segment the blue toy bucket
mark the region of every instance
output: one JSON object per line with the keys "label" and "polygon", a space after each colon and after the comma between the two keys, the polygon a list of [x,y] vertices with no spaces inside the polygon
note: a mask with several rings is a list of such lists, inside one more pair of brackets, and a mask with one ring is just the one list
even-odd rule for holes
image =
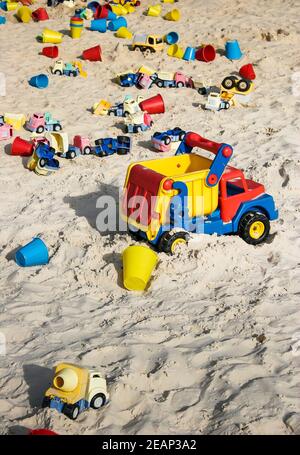
{"label": "blue toy bucket", "polygon": [[93,1],[89,3],[88,2],[87,8],[91,9],[93,12],[94,13],[95,13],[97,9],[100,5],[99,2]]}
{"label": "blue toy bucket", "polygon": [[165,34],[165,39],[166,43],[170,45],[175,44],[177,43],[179,39],[179,35],[175,32],[171,32],[166,35]]}
{"label": "blue toy bucket", "polygon": [[19,249],[15,254],[15,260],[18,265],[22,267],[36,266],[41,265],[47,264],[49,261],[49,256],[47,246],[39,237],[35,238],[29,243]]}
{"label": "blue toy bucket", "polygon": [[0,24],[5,24],[6,22],[6,18],[2,16],[0,16]]}
{"label": "blue toy bucket", "polygon": [[7,2],[2,1],[1,3],[0,1],[0,8],[5,11],[7,11]]}
{"label": "blue toy bucket", "polygon": [[195,48],[191,47],[187,47],[184,54],[183,59],[187,61],[194,60],[195,60],[196,52]]}
{"label": "blue toy bucket", "polygon": [[90,29],[93,31],[97,31],[103,33],[105,33],[107,30],[107,23],[106,19],[96,19],[91,21]]}
{"label": "blue toy bucket", "polygon": [[127,27],[127,22],[125,18],[123,17],[119,17],[115,20],[113,20],[108,23],[108,29],[111,31],[116,31],[120,28],[123,27]]}
{"label": "blue toy bucket", "polygon": [[110,20],[115,20],[117,19],[117,15],[110,10],[108,10],[108,14],[107,19]]}
{"label": "blue toy bucket", "polygon": [[43,89],[48,87],[49,81],[48,76],[44,74],[41,74],[34,76],[29,80],[29,84],[33,87],[40,88],[38,89]]}
{"label": "blue toy bucket", "polygon": [[233,40],[231,41],[227,41],[225,47],[225,49],[226,57],[231,60],[239,60],[243,55],[240,49],[239,44],[237,40]]}

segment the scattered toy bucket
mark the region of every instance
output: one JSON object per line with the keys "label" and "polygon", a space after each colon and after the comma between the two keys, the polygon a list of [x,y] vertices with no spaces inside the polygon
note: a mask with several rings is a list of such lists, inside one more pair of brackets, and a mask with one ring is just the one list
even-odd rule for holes
{"label": "scattered toy bucket", "polygon": [[93,47],[83,51],[82,57],[84,60],[95,61],[102,61],[101,49],[100,45]]}
{"label": "scattered toy bucket", "polygon": [[41,52],[42,54],[43,55],[49,58],[57,58],[59,54],[59,51],[58,46],[47,46],[49,47],[44,47]]}
{"label": "scattered toy bucket", "polygon": [[170,56],[177,58],[182,59],[184,55],[184,50],[177,44],[172,44],[174,45],[170,45],[167,51],[167,54]]}
{"label": "scattered toy bucket", "polygon": [[2,3],[6,3],[6,9],[7,11],[11,11],[15,10],[19,7],[19,3],[15,2],[4,2]]}
{"label": "scattered toy bucket", "polygon": [[205,62],[209,62],[214,60],[216,56],[216,52],[213,46],[211,45],[204,45],[196,51],[196,55],[195,56],[197,60]]}
{"label": "scattered toy bucket", "polygon": [[16,136],[11,146],[11,155],[16,156],[24,156],[28,157],[32,155],[34,147],[32,143],[21,138],[22,137]]}
{"label": "scattered toy bucket", "polygon": [[29,434],[30,436],[35,435],[39,435],[37,436],[43,435],[47,436],[52,435],[57,435],[59,434],[51,430],[47,429],[33,429],[29,431]]}
{"label": "scattered toy bucket", "polygon": [[149,6],[147,13],[148,16],[156,17],[160,16],[162,9],[161,5],[159,4],[153,6]]}
{"label": "scattered toy bucket", "polygon": [[100,5],[99,2],[95,1],[93,1],[87,4],[87,8],[91,9],[93,12],[95,14]]}
{"label": "scattered toy bucket", "polygon": [[246,64],[241,67],[239,71],[240,76],[244,78],[252,81],[253,80],[256,78],[256,75],[252,64]]}
{"label": "scattered toy bucket", "polygon": [[17,17],[24,23],[28,23],[31,21],[32,15],[32,11],[27,6],[23,6],[19,8],[17,12]]}
{"label": "scattered toy bucket", "polygon": [[111,31],[116,31],[120,28],[123,27],[127,27],[127,22],[125,18],[124,17],[120,17],[116,19],[109,22],[107,28]]}
{"label": "scattered toy bucket", "polygon": [[6,23],[6,18],[2,16],[0,16],[0,25],[2,25]]}
{"label": "scattered toy bucket", "polygon": [[240,48],[239,44],[237,40],[233,40],[231,41],[227,41],[225,47],[225,49],[226,57],[231,60],[239,60],[242,56],[243,55],[240,49]]}
{"label": "scattered toy bucket", "polygon": [[187,47],[184,53],[183,58],[184,60],[188,61],[195,60],[196,51],[195,48],[191,47]]}
{"label": "scattered toy bucket", "polygon": [[175,44],[177,43],[179,39],[179,35],[175,32],[171,32],[166,35],[165,35],[164,39],[166,43],[170,45]]}
{"label": "scattered toy bucket", "polygon": [[35,76],[34,76],[29,80],[29,84],[33,87],[40,89],[43,89],[48,87],[49,81],[48,76],[44,74],[40,74]]}
{"label": "scattered toy bucket", "polygon": [[141,291],[145,290],[150,280],[153,271],[158,261],[158,257],[156,253],[149,248],[144,246],[128,246],[123,252],[122,259],[123,257],[123,279],[124,287],[129,290],[137,291]]}
{"label": "scattered toy bucket", "polygon": [[165,112],[165,106],[164,101],[161,95],[159,93],[158,95],[142,101],[139,104],[140,107],[142,111],[145,111],[149,114],[160,114]]}
{"label": "scattered toy bucket", "polygon": [[121,5],[117,5],[111,4],[111,11],[117,15],[118,16],[122,16],[127,14],[128,12],[126,8]]}
{"label": "scattered toy bucket", "polygon": [[91,21],[90,29],[93,31],[97,31],[103,33],[105,33],[107,30],[107,23],[106,19],[96,19]]}
{"label": "scattered toy bucket", "polygon": [[20,248],[15,254],[15,260],[18,265],[22,267],[36,266],[41,265],[47,264],[49,262],[49,258],[48,249],[44,242],[39,238],[34,238],[31,242]]}
{"label": "scattered toy bucket", "polygon": [[63,34],[59,32],[48,29],[44,29],[41,37],[43,43],[48,43],[57,44],[61,43],[63,38]]}
{"label": "scattered toy bucket", "polygon": [[132,33],[125,27],[120,27],[116,32],[115,36],[121,38],[127,39],[131,39],[132,37]]}
{"label": "scattered toy bucket", "polygon": [[180,11],[177,9],[173,9],[173,10],[167,13],[164,17],[164,19],[171,21],[178,21],[180,18]]}
{"label": "scattered toy bucket", "polygon": [[41,21],[49,20],[49,17],[47,12],[45,8],[38,8],[38,9],[32,12],[32,18],[36,21],[38,22]]}
{"label": "scattered toy bucket", "polygon": [[74,39],[79,39],[81,36],[83,29],[83,22],[84,22],[82,18],[75,16],[73,16],[70,20],[70,30],[71,38]]}
{"label": "scattered toy bucket", "polygon": [[18,130],[22,128],[26,121],[26,118],[24,114],[5,113],[4,116],[4,122],[10,125],[16,130]]}

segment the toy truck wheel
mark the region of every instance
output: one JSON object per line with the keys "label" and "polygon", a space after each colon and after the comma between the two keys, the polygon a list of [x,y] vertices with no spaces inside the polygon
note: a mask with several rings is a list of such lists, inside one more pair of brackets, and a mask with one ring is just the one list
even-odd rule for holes
{"label": "toy truck wheel", "polygon": [[44,132],[44,128],[41,124],[38,128],[37,126],[36,132],[39,133],[39,134]]}
{"label": "toy truck wheel", "polygon": [[76,420],[79,414],[79,407],[78,405],[74,405],[68,404],[66,403],[63,408],[63,413],[69,418],[73,420]]}
{"label": "toy truck wheel", "polygon": [[163,88],[163,84],[164,86],[163,81],[158,80],[156,83],[156,84],[159,88]]}
{"label": "toy truck wheel", "polygon": [[50,406],[50,397],[46,396],[48,397],[44,397],[42,403],[42,408],[46,408]]}
{"label": "toy truck wheel", "polygon": [[178,81],[180,82],[177,82],[176,86],[177,88],[181,88],[184,87],[184,83],[182,81]]}
{"label": "toy truck wheel", "polygon": [[167,232],[163,234],[160,240],[159,245],[159,251],[164,252],[171,255],[175,253],[177,246],[185,244],[187,244],[189,240],[189,234],[183,231],[179,231],[181,232],[170,233],[172,232]]}
{"label": "toy truck wheel", "polygon": [[228,102],[224,102],[224,109],[226,109],[226,110],[230,108],[230,103]]}
{"label": "toy truck wheel", "polygon": [[251,85],[252,84],[248,81],[244,79],[241,79],[239,82],[238,80],[237,87],[240,92],[247,92],[249,89]]}
{"label": "toy truck wheel", "polygon": [[236,86],[236,81],[235,77],[229,76],[231,77],[227,77],[223,80],[222,85],[222,86],[227,89],[231,89]]}
{"label": "toy truck wheel", "polygon": [[239,228],[238,232],[240,237],[246,242],[252,245],[256,245],[264,242],[268,236],[270,231],[270,224],[269,220],[266,215],[259,213],[249,212],[244,215],[241,219],[239,224]]}
{"label": "toy truck wheel", "polygon": [[163,141],[165,145],[169,145],[171,142],[171,138],[168,136],[167,136],[163,138]]}
{"label": "toy truck wheel", "polygon": [[138,133],[142,132],[142,127],[141,126],[137,126],[136,128],[136,132]]}
{"label": "toy truck wheel", "polygon": [[67,155],[69,156],[66,156],[70,159],[74,159],[76,156],[76,152],[72,150],[73,151],[69,151]]}
{"label": "toy truck wheel", "polygon": [[201,95],[206,95],[207,93],[207,89],[204,87],[198,89],[198,93]]}
{"label": "toy truck wheel", "polygon": [[55,124],[53,127],[54,131],[60,131],[62,128],[60,124]]}
{"label": "toy truck wheel", "polygon": [[120,155],[126,155],[128,152],[129,151],[125,148],[118,148],[117,150],[117,154]]}
{"label": "toy truck wheel", "polygon": [[58,70],[56,70],[55,69],[54,74],[58,75],[62,75],[63,74],[62,71]]}
{"label": "toy truck wheel", "polygon": [[38,163],[40,167],[45,167],[47,163],[46,159],[42,158],[41,158]]}
{"label": "toy truck wheel", "polygon": [[91,147],[87,146],[83,149],[83,154],[85,155],[89,155],[92,151]]}
{"label": "toy truck wheel", "polygon": [[93,409],[98,409],[105,405],[106,399],[106,397],[102,394],[96,394],[92,399],[90,405]]}
{"label": "toy truck wheel", "polygon": [[146,57],[150,55],[151,54],[151,50],[147,48],[144,48],[143,51],[144,56],[146,56]]}

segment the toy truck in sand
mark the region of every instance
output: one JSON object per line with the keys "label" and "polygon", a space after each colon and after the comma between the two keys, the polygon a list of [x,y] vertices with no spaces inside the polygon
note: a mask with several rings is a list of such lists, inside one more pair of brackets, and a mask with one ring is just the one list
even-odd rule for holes
{"label": "toy truck in sand", "polygon": [[62,130],[62,128],[61,123],[57,120],[53,119],[50,113],[46,112],[45,114],[38,113],[34,113],[30,118],[28,122],[26,122],[26,129],[32,132],[36,132],[40,134],[44,132],[45,131],[58,131]]}
{"label": "toy truck in sand", "polygon": [[[279,218],[272,196],[266,193],[263,185],[245,177],[242,171],[227,165],[233,153],[232,147],[227,144],[210,141],[193,132],[188,132],[179,147],[174,157],[170,157],[134,163],[129,166],[125,182],[122,206],[122,216],[134,236],[148,241],[159,250],[171,254],[175,252],[177,246],[188,242],[191,233],[219,234],[237,234],[249,244],[256,245],[265,241],[270,231],[270,221]],[[213,160],[191,153],[195,146],[216,154]]]}
{"label": "toy truck in sand", "polygon": [[136,51],[136,50],[140,51],[146,56],[157,51],[161,51],[164,50],[165,46],[163,39],[163,38],[156,35],[139,34],[135,34],[133,38],[132,47],[131,45],[132,50]]}
{"label": "toy truck in sand", "polygon": [[99,372],[91,370],[67,363],[62,363],[56,366],[55,372],[52,385],[46,392],[43,400],[42,407],[47,407],[55,409],[59,412],[64,414],[74,421],[82,411],[91,408],[98,409],[105,405],[109,398],[106,381]]}

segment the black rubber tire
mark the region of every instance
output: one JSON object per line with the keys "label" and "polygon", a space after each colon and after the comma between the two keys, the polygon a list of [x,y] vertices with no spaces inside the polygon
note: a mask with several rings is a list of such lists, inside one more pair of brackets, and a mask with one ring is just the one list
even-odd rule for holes
{"label": "black rubber tire", "polygon": [[57,124],[55,124],[53,128],[55,132],[56,131],[57,133],[57,131],[61,131],[62,129],[61,125]]}
{"label": "black rubber tire", "polygon": [[66,403],[63,408],[62,412],[69,418],[72,420],[76,420],[80,412],[79,407],[78,405],[74,405],[68,404]]}
{"label": "black rubber tire", "polygon": [[179,139],[180,141],[184,140],[185,136],[185,133],[183,132],[179,134]]}
{"label": "black rubber tire", "polygon": [[163,141],[165,145],[169,145],[171,142],[171,138],[168,136],[167,136],[163,138]]}
{"label": "black rubber tire", "polygon": [[50,407],[50,397],[47,396],[43,398],[41,407],[43,408],[47,408]]}
{"label": "black rubber tire", "polygon": [[161,132],[155,132],[153,135],[154,138],[159,136],[160,134],[161,136]]}
{"label": "black rubber tire", "polygon": [[39,166],[43,168],[44,167],[47,165],[47,160],[45,158],[41,158],[39,161]]}
{"label": "black rubber tire", "polygon": [[87,155],[91,154],[92,150],[91,147],[87,146],[83,149],[83,154],[86,155]]}
{"label": "black rubber tire", "polygon": [[251,84],[248,80],[244,79],[242,79],[237,82],[237,87],[240,92],[247,92],[250,88]]}
{"label": "black rubber tire", "polygon": [[44,127],[40,125],[36,130],[37,133],[40,134],[44,132]]}
{"label": "black rubber tire", "polygon": [[72,151],[68,152],[68,158],[71,159],[75,159],[76,157],[76,152],[75,151]]}
{"label": "black rubber tire", "polygon": [[[270,231],[270,224],[269,220],[266,215],[258,212],[249,212],[244,214],[241,219],[239,223],[238,233],[241,238],[247,243],[253,245],[257,245],[264,242],[268,236]],[[265,231],[261,237],[257,239],[252,238],[250,235],[250,228],[252,224],[257,221],[259,221],[263,223],[265,227]]]}
{"label": "black rubber tire", "polygon": [[228,76],[230,77],[227,77],[223,80],[221,85],[226,89],[229,90],[235,87],[236,85],[236,78],[232,76]]}
{"label": "black rubber tire", "polygon": [[160,252],[164,252],[171,255],[175,253],[172,252],[172,246],[175,241],[179,239],[184,239],[187,244],[188,242],[190,237],[189,237],[188,233],[183,231],[173,233],[169,232],[165,232],[160,239],[159,243],[158,248]]}
{"label": "black rubber tire", "polygon": [[143,50],[143,55],[146,57],[150,55],[152,53],[151,50],[152,49],[146,48]]}
{"label": "black rubber tire", "polygon": [[138,133],[142,132],[142,127],[141,126],[137,126],[136,128],[136,132]]}
{"label": "black rubber tire", "polygon": [[[105,395],[100,393],[101,394],[96,394],[92,399],[90,403],[90,406],[94,409],[99,409],[105,405],[106,399]],[[100,398],[102,398],[102,402],[100,406],[98,404]]]}
{"label": "black rubber tire", "polygon": [[177,88],[181,88],[184,87],[184,83],[181,81],[179,81],[176,85]]}
{"label": "black rubber tire", "polygon": [[224,105],[224,109],[226,110],[230,108],[230,103],[229,102],[225,102]]}
{"label": "black rubber tire", "polygon": [[128,149],[124,148],[118,148],[117,150],[117,154],[120,155],[126,155],[128,153]]}
{"label": "black rubber tire", "polygon": [[206,95],[207,93],[207,92],[206,88],[203,87],[198,89],[198,93],[201,95]]}
{"label": "black rubber tire", "polygon": [[163,88],[164,85],[163,81],[159,80],[156,82],[156,84],[159,88]]}
{"label": "black rubber tire", "polygon": [[60,70],[56,70],[55,69],[54,74],[58,75],[62,75],[63,74]]}
{"label": "black rubber tire", "polygon": [[108,110],[108,116],[110,116],[114,115],[115,117],[115,114],[116,116],[115,111],[110,110],[109,112]]}

